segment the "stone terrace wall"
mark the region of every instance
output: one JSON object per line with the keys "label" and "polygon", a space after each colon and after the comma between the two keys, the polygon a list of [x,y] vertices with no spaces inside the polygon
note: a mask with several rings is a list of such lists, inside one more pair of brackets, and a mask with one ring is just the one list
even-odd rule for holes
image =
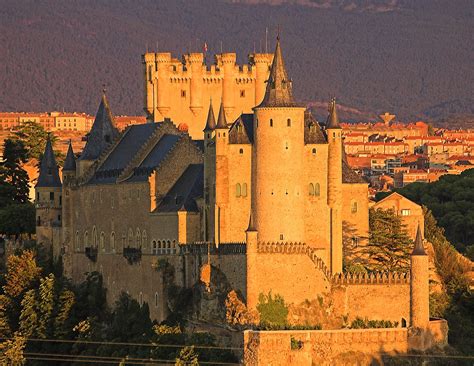
{"label": "stone terrace wall", "polygon": [[[389,329],[357,329],[298,331],[244,331],[244,361],[246,365],[323,365],[344,364],[345,357],[350,358],[350,364],[357,364],[358,360],[368,365],[372,359],[378,358],[380,353],[395,352],[405,354],[408,350],[408,328],[391,328]],[[296,344],[300,341],[301,349],[292,349],[292,344]]]}
{"label": "stone terrace wall", "polygon": [[341,316],[348,316],[347,322],[352,322],[356,317],[367,318],[370,320],[387,320],[399,322],[401,327],[403,318],[408,325],[410,317],[410,278],[409,274],[388,273],[380,273],[368,275],[351,275],[349,274],[333,277],[332,296],[334,303],[334,314]]}

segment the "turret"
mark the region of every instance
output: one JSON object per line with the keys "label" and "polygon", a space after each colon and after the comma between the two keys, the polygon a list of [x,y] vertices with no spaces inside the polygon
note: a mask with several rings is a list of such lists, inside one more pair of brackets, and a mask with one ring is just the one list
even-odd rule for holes
{"label": "turret", "polygon": [[144,91],[144,105],[145,105],[144,109],[146,114],[149,121],[154,121],[154,90],[155,68],[155,53],[145,53],[142,58],[142,62],[144,70],[144,78],[145,82]]}
{"label": "turret", "polygon": [[294,101],[292,93],[292,84],[285,67],[279,39],[277,39],[271,70],[268,79],[265,94],[262,101],[254,110],[254,143],[252,163],[252,213],[259,240],[265,242],[304,242],[304,176],[304,163],[302,158],[304,154],[304,114],[305,108]]}
{"label": "turret", "polygon": [[[169,100],[171,91],[170,88],[169,76],[171,59],[171,53],[157,53],[156,56],[157,77],[155,81],[156,86],[154,87],[155,93],[155,103],[158,113],[155,113],[154,120],[155,122],[169,116],[170,106],[170,100]],[[158,112],[162,116],[159,119]]]}
{"label": "turret", "polygon": [[215,192],[216,166],[215,145],[213,137],[216,126],[216,122],[213,109],[212,100],[211,98],[210,102],[206,125],[204,129],[204,188],[205,212],[203,225],[204,229],[204,240],[212,242],[214,241],[214,222],[215,218],[214,214],[215,202]]}
{"label": "turret", "polygon": [[75,178],[76,174],[76,160],[73,149],[72,144],[70,139],[66,158],[63,167],[62,172],[63,180],[64,184],[68,184],[71,180]]}
{"label": "turret", "polygon": [[262,101],[265,94],[266,86],[265,88],[265,83],[267,79],[270,66],[272,62],[273,54],[269,54],[265,53],[266,54],[254,54],[250,56],[250,60],[256,69],[255,99],[255,105],[259,105]]}
{"label": "turret", "polygon": [[224,107],[225,111],[229,116],[233,116],[234,106],[235,108],[234,101],[235,75],[236,54],[234,53],[222,53],[221,58],[222,65],[224,72],[223,85],[222,96],[222,100]]}
{"label": "turret", "polygon": [[87,142],[80,157],[77,162],[77,175],[78,177],[82,176],[85,172],[100,156],[113,141],[119,136],[119,132],[115,126],[114,120],[104,90],[100,104],[93,124],[87,138]]}
{"label": "turret", "polygon": [[328,205],[330,209],[330,219],[331,223],[330,236],[331,255],[330,260],[330,266],[332,273],[342,273],[342,242],[343,238],[342,233],[342,145],[342,130],[339,124],[339,120],[337,115],[336,102],[333,98],[329,104],[329,114],[326,125],[326,130],[328,142]]}
{"label": "turret", "polygon": [[53,242],[53,228],[60,228],[62,220],[61,214],[62,212],[62,185],[57,164],[55,158],[50,137],[48,136],[43,156],[41,161],[39,175],[35,188],[36,194],[36,230],[38,243],[42,243],[51,246]]}
{"label": "turret", "polygon": [[428,328],[429,322],[429,269],[428,256],[425,251],[420,226],[418,225],[414,248],[411,254],[411,278],[410,283],[411,301],[410,306],[411,320],[410,324],[412,328],[424,330]]}
{"label": "turret", "polygon": [[204,57],[202,53],[189,53],[186,58],[187,64],[189,64],[191,72],[190,87],[190,108],[194,116],[197,116],[203,107],[202,102],[203,78],[203,63]]}

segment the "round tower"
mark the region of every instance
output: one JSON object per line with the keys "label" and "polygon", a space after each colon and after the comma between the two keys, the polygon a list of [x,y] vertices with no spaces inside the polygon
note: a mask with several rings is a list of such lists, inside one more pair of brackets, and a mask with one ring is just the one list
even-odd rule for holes
{"label": "round tower", "polygon": [[334,98],[329,105],[329,116],[326,125],[328,144],[328,205],[330,209],[330,267],[332,273],[342,273],[343,252],[342,249],[343,245],[342,224],[342,134],[342,130],[339,124],[336,107],[336,102]]}
{"label": "round tower", "polygon": [[[170,109],[169,94],[170,96],[169,75],[169,65],[171,61],[171,53],[156,53],[157,75],[157,83],[155,87],[155,93],[154,93],[156,100],[155,104],[159,113],[163,117],[169,117],[168,113]],[[158,116],[155,116],[154,121],[158,121]]]}
{"label": "round tower", "polygon": [[197,116],[202,108],[202,101],[203,79],[203,53],[190,53],[187,57],[187,63],[189,63],[191,72],[190,89],[190,108],[194,116]]}
{"label": "round tower", "polygon": [[264,97],[266,88],[266,81],[268,77],[269,70],[271,66],[273,54],[264,54],[256,53],[251,56],[251,61],[256,69],[255,99],[255,105],[259,105],[262,101]]}
{"label": "round tower", "polygon": [[410,304],[411,326],[412,328],[427,329],[429,324],[429,269],[428,256],[424,249],[420,226],[418,226],[414,249],[411,255],[411,273],[410,284],[411,300]]}
{"label": "round tower", "polygon": [[266,242],[304,242],[304,166],[303,162],[304,150],[304,108],[295,103],[292,94],[291,81],[288,76],[285,67],[278,39],[265,94],[260,105],[254,108],[254,144],[252,164],[252,211],[259,240]]}
{"label": "round tower", "polygon": [[224,72],[223,84],[222,95],[222,100],[224,107],[227,116],[232,116],[235,105],[234,103],[235,81],[235,75],[236,53],[223,53],[221,56],[221,60]]}
{"label": "round tower", "polygon": [[153,121],[154,105],[154,95],[155,61],[155,53],[147,53],[142,56],[142,61],[144,69],[145,80],[144,97],[144,102],[145,107],[144,109],[147,115],[147,120]]}

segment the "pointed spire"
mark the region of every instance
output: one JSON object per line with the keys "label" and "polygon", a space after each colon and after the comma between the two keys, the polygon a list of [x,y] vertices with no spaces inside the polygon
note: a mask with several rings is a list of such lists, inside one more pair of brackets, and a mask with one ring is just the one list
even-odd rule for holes
{"label": "pointed spire", "polygon": [[425,248],[424,250],[423,242],[420,225],[418,223],[418,225],[415,242],[414,249],[412,253],[412,255],[426,255]]}
{"label": "pointed spire", "polygon": [[262,102],[258,107],[298,107],[293,98],[292,91],[292,84],[291,80],[288,76],[282,54],[279,34],[278,36],[272,64],[267,84],[265,95]]}
{"label": "pointed spire", "polygon": [[339,120],[337,115],[336,98],[332,98],[330,102],[328,107],[329,115],[326,124],[326,129],[340,129]]}
{"label": "pointed spire", "polygon": [[227,129],[227,123],[224,109],[222,101],[221,102],[218,117],[216,128],[217,129]]}
{"label": "pointed spire", "polygon": [[69,145],[66,157],[63,168],[63,171],[75,171],[76,169],[76,161],[72,145],[71,140],[69,140]]}
{"label": "pointed spire", "polygon": [[40,168],[39,176],[35,187],[62,187],[61,180],[59,174],[59,170],[56,162],[51,140],[49,133],[48,136],[43,156],[41,161]]}
{"label": "pointed spire", "polygon": [[246,231],[249,232],[255,232],[256,230],[253,217],[252,212],[250,214],[248,227]]}
{"label": "pointed spire", "polygon": [[215,129],[216,127],[215,115],[214,115],[212,103],[212,97],[210,100],[209,110],[208,113],[206,127],[205,125],[204,131],[211,131]]}
{"label": "pointed spire", "polygon": [[108,103],[104,88],[100,105],[96,114],[94,122],[87,138],[87,142],[81,155],[80,160],[96,160],[105,149],[119,134],[119,132],[115,126],[114,119]]}

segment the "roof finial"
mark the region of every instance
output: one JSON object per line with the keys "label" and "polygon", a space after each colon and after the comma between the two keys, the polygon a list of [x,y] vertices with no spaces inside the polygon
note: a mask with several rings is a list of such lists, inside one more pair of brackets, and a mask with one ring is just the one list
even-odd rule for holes
{"label": "roof finial", "polygon": [[106,84],[104,82],[102,85],[102,88],[103,86],[102,91],[103,95],[105,95],[107,90],[106,88]]}
{"label": "roof finial", "polygon": [[278,23],[277,30],[277,41],[280,41],[280,26]]}

